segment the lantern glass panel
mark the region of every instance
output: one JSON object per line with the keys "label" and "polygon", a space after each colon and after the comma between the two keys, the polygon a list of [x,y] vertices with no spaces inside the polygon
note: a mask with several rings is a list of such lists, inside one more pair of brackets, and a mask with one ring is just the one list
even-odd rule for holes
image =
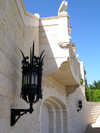
{"label": "lantern glass panel", "polygon": [[82,101],[79,101],[79,108],[82,108]]}
{"label": "lantern glass panel", "polygon": [[32,73],[31,80],[31,84],[34,84],[34,73]]}
{"label": "lantern glass panel", "polygon": [[35,85],[39,84],[38,83],[38,77],[36,73],[35,78]]}
{"label": "lantern glass panel", "polygon": [[24,87],[27,83],[27,75],[24,75]]}
{"label": "lantern glass panel", "polygon": [[28,72],[27,77],[27,83],[29,86],[30,82],[30,74]]}

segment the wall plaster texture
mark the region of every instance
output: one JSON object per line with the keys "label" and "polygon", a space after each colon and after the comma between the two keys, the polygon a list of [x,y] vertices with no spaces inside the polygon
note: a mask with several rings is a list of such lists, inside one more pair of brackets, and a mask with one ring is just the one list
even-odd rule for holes
{"label": "wall plaster texture", "polygon": [[[40,52],[45,49],[45,52],[46,56],[44,60],[44,63],[43,70],[44,68],[43,75],[44,76],[52,73],[56,80],[61,78],[60,82],[62,79],[63,84],[68,85],[76,85],[80,84],[80,80],[81,76],[80,71],[80,63],[77,59],[75,54],[74,53],[72,49],[71,42],[71,38],[69,34],[69,17],[67,13],[66,12],[65,16],[60,16],[56,17],[46,18],[40,19],[39,34]],[[64,72],[65,74],[65,75],[63,74]],[[66,81],[64,80],[67,79]],[[58,76],[59,75],[61,76]]]}
{"label": "wall plaster texture", "polygon": [[[0,0],[0,133],[57,133],[83,133],[85,130],[88,124],[95,122],[97,117],[100,112],[99,107],[100,109],[100,103],[92,103],[86,101],[84,96],[79,88],[74,92],[72,94],[66,95],[66,87],[60,83],[55,80],[52,76],[45,76],[42,81],[43,99],[33,106],[35,111],[31,115],[29,114],[22,116],[15,125],[14,127],[10,127],[10,111],[11,107],[22,109],[29,108],[29,105],[20,98],[21,80],[21,66],[22,56],[19,50],[22,50],[24,54],[29,56],[29,49],[32,45],[34,39],[35,45],[35,55],[39,55],[39,38],[39,23],[40,19],[33,15],[27,12],[24,5],[23,0]],[[55,38],[57,30],[57,25],[49,27],[49,31],[53,29],[55,36],[53,36],[48,32],[47,36],[51,37],[51,43],[55,44],[57,40]],[[81,99],[84,105],[82,109],[78,114],[77,109],[77,101]],[[54,21],[50,20],[50,23],[54,23],[54,24],[58,23],[57,17]],[[46,44],[46,42],[43,35],[42,41]],[[40,30],[44,30],[41,27]],[[47,126],[44,125],[47,124]]]}
{"label": "wall plaster texture", "polygon": [[[56,81],[50,76],[46,76],[48,77],[44,78],[43,87],[43,99],[41,107],[40,116],[42,116],[40,120],[41,121],[41,133],[45,132],[44,131],[44,130],[48,133],[48,129],[50,133],[51,133],[54,131],[54,133],[59,132],[64,133],[68,132],[69,133],[78,133],[82,132],[83,133],[85,132],[87,127],[90,123],[94,123],[98,117],[100,113],[100,103],[91,102],[87,102],[80,88],[77,88],[76,91],[71,94],[70,93],[67,97],[66,92],[66,87],[65,87]],[[77,112],[78,106],[78,100],[82,100],[82,107],[81,111]],[[52,119],[48,119],[51,112],[53,116],[53,118]],[[56,122],[59,121],[61,121],[60,125],[59,127],[59,123]],[[50,128],[49,130],[49,126],[53,128],[53,131]],[[54,128],[57,127],[57,123],[59,128],[60,129]],[[48,110],[48,113],[44,113],[44,112]],[[58,114],[58,109],[59,111],[59,117]],[[44,123],[42,123],[43,120]],[[53,122],[53,127],[52,125]]]}
{"label": "wall plaster texture", "polygon": [[30,46],[32,46],[34,40],[35,44],[35,55],[39,55],[39,29],[38,25],[39,23],[39,19],[25,12],[24,8],[20,8],[25,5],[23,5],[23,1],[17,0],[0,0],[0,63],[0,113],[0,133],[25,133],[23,132],[30,133],[35,133],[39,132],[40,128],[39,119],[39,110],[40,102],[36,103],[38,104],[33,106],[35,110],[33,114],[32,112],[32,115],[28,114],[21,117],[15,125],[14,127],[10,127],[10,111],[11,107],[22,109],[26,108],[27,110],[30,106],[20,98],[21,82],[22,77],[21,72],[21,66],[22,56],[20,52],[21,49],[25,55],[25,56],[29,55],[30,50]]}

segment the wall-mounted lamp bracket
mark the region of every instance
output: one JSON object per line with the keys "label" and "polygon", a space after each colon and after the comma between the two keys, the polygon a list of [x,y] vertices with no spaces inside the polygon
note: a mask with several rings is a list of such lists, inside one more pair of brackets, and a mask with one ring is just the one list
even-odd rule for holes
{"label": "wall-mounted lamp bracket", "polygon": [[78,112],[82,109],[80,108],[81,109],[77,109],[77,113]]}
{"label": "wall-mounted lamp bracket", "polygon": [[[31,105],[29,109],[11,109],[11,126],[15,126],[14,125],[18,120],[21,116],[29,112],[31,114],[34,110]],[[16,119],[16,117],[17,117],[17,118]]]}
{"label": "wall-mounted lamp bracket", "polygon": [[43,57],[44,50],[41,54],[40,57],[35,56],[34,53],[34,41],[33,44],[33,46],[32,51],[30,47],[30,62],[28,61],[29,57],[28,56],[24,56],[23,52],[21,51],[23,57],[22,64],[22,82],[21,93],[20,95],[22,99],[26,101],[26,102],[30,104],[30,108],[28,109],[11,109],[11,121],[10,125],[13,126],[17,122],[20,117],[28,112],[31,114],[34,111],[32,107],[33,103],[35,104],[35,103],[39,101],[39,99],[42,99],[42,91],[41,87],[42,73],[43,60],[45,56],[45,54]]}
{"label": "wall-mounted lamp bracket", "polygon": [[77,112],[79,112],[82,108],[82,100],[78,100],[78,107]]}

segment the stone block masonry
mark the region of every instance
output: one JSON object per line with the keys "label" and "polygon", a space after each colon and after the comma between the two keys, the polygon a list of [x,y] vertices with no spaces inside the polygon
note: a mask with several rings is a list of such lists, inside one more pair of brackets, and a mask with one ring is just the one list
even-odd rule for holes
{"label": "stone block masonry", "polygon": [[[71,95],[69,92],[67,96],[67,89],[71,90],[68,86],[61,83],[57,80],[51,75],[52,71],[49,71],[48,67],[52,68],[56,68],[49,62],[47,62],[47,66],[45,66],[45,71],[49,74],[43,77],[42,82],[43,99],[33,105],[34,111],[30,116],[30,114],[26,114],[19,119],[15,126],[11,127],[10,124],[10,120],[11,114],[10,110],[12,107],[16,109],[28,109],[29,105],[20,98],[22,79],[21,65],[22,57],[20,50],[22,50],[25,56],[29,55],[30,50],[30,46],[32,46],[34,40],[35,46],[35,55],[39,57],[39,49],[42,50],[40,47],[44,45],[45,50],[49,43],[53,45],[51,45],[51,51],[47,51],[44,53],[47,53],[46,57],[54,60],[55,62],[54,54],[57,61],[60,56],[60,62],[66,61],[62,59],[58,51],[55,54],[54,50],[55,46],[58,46],[58,26],[59,24],[58,17],[51,18],[41,19],[31,14],[26,11],[25,6],[23,0],[0,0],[0,133],[67,133],[65,132],[72,133],[84,133],[88,125],[89,124],[94,123],[100,113],[100,103],[95,103],[87,102],[84,97],[85,91],[84,86],[77,87],[75,92],[73,90]],[[82,100],[82,107],[81,111],[77,112],[77,106],[78,100]],[[65,23],[67,31],[68,31],[69,21],[69,17],[67,14],[67,19],[65,15],[64,17]],[[64,74],[69,72],[68,66],[64,66],[63,70],[68,69],[65,71],[63,71]],[[68,32],[67,32],[68,35],[67,38],[62,38],[62,41],[64,41],[63,39],[67,39],[71,42],[71,39]],[[68,54],[68,52],[62,53],[62,58],[65,53]],[[64,81],[65,84],[70,78]],[[58,61],[59,66],[61,65]],[[71,82],[72,84],[72,79]]]}
{"label": "stone block masonry", "polygon": [[[30,25],[29,21],[26,27],[25,22],[22,17],[21,14],[18,4],[20,5],[21,1],[16,0],[10,1],[12,0],[1,0],[0,3],[0,63],[0,112],[0,133],[25,133],[23,132],[32,133],[38,133],[40,129],[39,114],[39,104],[41,103],[37,103],[37,105],[34,105],[34,110],[35,110],[32,115],[28,114],[25,115],[20,118],[14,127],[10,127],[10,111],[11,107],[21,109],[28,109],[29,105],[23,101],[20,97],[21,87],[22,72],[21,67],[22,56],[20,52],[21,49],[25,55],[25,56],[29,55],[30,50],[30,46],[32,46],[34,40],[35,46],[35,55],[39,55],[39,28],[38,26]],[[31,17],[26,15],[26,17],[32,18]],[[25,16],[25,13],[23,9],[24,14]]]}

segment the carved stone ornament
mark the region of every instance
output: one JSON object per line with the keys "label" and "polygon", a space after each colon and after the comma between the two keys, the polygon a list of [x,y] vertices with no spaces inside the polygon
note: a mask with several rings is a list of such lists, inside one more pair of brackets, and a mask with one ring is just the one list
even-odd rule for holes
{"label": "carved stone ornament", "polygon": [[68,48],[68,44],[70,43],[64,42],[59,42],[58,45],[63,49],[67,49]]}
{"label": "carved stone ornament", "polygon": [[58,14],[63,12],[67,12],[67,8],[68,2],[64,1],[63,1],[60,6],[58,12]]}

